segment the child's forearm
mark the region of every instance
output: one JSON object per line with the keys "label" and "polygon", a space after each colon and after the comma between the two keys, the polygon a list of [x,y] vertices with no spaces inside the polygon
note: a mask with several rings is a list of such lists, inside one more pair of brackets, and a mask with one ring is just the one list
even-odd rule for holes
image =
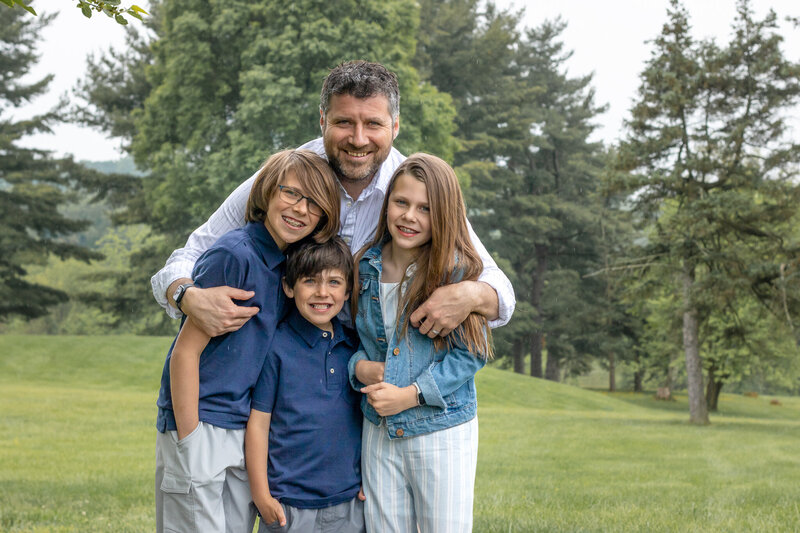
{"label": "child's forearm", "polygon": [[195,429],[199,422],[198,404],[199,400],[199,356],[194,358],[192,354],[176,350],[173,351],[170,363],[171,390],[174,415],[179,439],[183,439]]}
{"label": "child's forearm", "polygon": [[170,360],[170,381],[172,401],[179,439],[184,438],[196,428],[199,422],[198,404],[199,400],[199,360],[203,350],[209,341],[209,337],[201,330],[195,326],[191,320],[186,320],[183,325],[176,341]]}
{"label": "child's forearm", "polygon": [[269,421],[270,415],[252,410],[247,426],[245,437],[245,461],[251,492],[254,502],[265,494],[269,494],[269,490],[267,478],[267,462]]}

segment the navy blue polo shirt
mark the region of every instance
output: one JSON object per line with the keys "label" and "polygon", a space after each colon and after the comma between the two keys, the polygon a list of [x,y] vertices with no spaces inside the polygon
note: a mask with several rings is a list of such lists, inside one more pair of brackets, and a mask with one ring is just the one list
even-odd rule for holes
{"label": "navy blue polo shirt", "polygon": [[[285,257],[262,222],[251,222],[244,227],[226,233],[198,259],[192,274],[195,285],[204,288],[226,285],[254,292],[255,296],[249,300],[236,302],[239,306],[259,306],[259,312],[248,320],[239,330],[211,338],[201,355],[199,363],[199,420],[218,427],[230,429],[244,428],[249,417],[251,393],[261,370],[278,322],[283,315],[285,298],[281,285]],[[170,381],[170,362],[174,340],[163,369],[160,392],[157,404],[159,408],[157,427],[160,432],[176,429],[172,403]]]}
{"label": "navy blue polo shirt", "polygon": [[306,321],[294,307],[284,321],[280,323],[253,393],[252,408],[271,415],[268,450],[268,478],[271,495],[283,503],[298,508],[322,508],[353,500],[360,487],[361,424],[360,395],[350,387],[348,377],[348,361],[359,345],[355,331],[343,327],[337,318],[333,320],[334,336]]}

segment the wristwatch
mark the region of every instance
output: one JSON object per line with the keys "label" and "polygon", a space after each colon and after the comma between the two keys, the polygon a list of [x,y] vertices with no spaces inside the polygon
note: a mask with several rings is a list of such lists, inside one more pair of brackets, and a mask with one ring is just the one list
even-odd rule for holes
{"label": "wristwatch", "polygon": [[173,295],[173,299],[178,310],[182,312],[181,303],[187,289],[191,287],[195,287],[193,283],[187,283],[179,286],[176,290]]}
{"label": "wristwatch", "polygon": [[426,405],[426,402],[424,396],[418,383],[414,382],[413,384],[416,389],[417,393],[417,398],[418,404],[419,406]]}

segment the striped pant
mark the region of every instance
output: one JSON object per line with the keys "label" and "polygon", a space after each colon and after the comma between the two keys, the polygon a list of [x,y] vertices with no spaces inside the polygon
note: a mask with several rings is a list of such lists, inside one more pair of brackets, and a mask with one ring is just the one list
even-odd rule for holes
{"label": "striped pant", "polygon": [[365,496],[365,518],[367,531],[372,533],[463,533],[472,531],[474,489],[478,444],[478,422],[476,417],[470,421],[454,427],[419,436],[389,440],[386,425],[376,426],[364,418],[362,446],[362,479]]}

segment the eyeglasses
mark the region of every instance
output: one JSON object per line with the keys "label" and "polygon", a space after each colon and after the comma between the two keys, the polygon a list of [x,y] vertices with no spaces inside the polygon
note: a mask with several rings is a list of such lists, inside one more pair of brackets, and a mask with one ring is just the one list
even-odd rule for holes
{"label": "eyeglasses", "polygon": [[278,185],[280,193],[280,198],[287,203],[294,206],[304,199],[307,201],[307,209],[309,213],[320,217],[323,213],[322,207],[309,197],[303,195],[298,191],[290,187],[282,185]]}

